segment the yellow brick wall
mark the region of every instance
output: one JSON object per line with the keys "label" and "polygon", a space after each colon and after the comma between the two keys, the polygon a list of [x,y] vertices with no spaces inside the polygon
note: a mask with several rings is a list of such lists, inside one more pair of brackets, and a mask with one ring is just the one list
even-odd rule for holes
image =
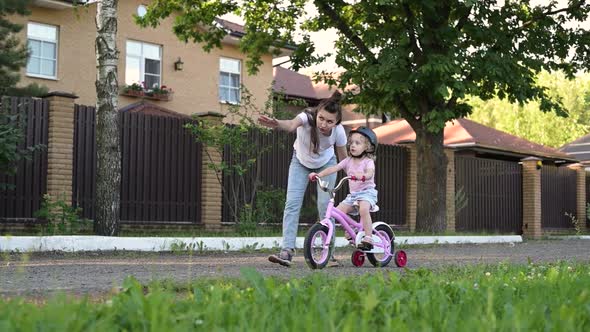
{"label": "yellow brick wall", "polygon": [[[245,69],[245,57],[235,45],[224,44],[222,49],[215,49],[208,53],[202,50],[201,46],[190,42],[186,44],[178,40],[172,32],[172,17],[164,21],[155,29],[150,28],[142,29],[134,23],[132,16],[136,11],[138,5],[150,2],[145,0],[127,0],[118,2],[118,23],[117,46],[120,52],[118,66],[118,77],[119,85],[125,85],[125,76],[126,40],[133,40],[162,45],[162,84],[174,89],[173,101],[149,101],[168,109],[188,115],[200,112],[215,112],[226,113],[227,105],[218,102],[219,58],[224,57],[242,60],[242,82],[253,95],[255,104],[262,108],[267,98],[267,91],[273,79],[272,68],[272,58],[269,54],[263,57],[264,64],[260,68],[260,72],[255,76],[248,75]],[[27,76],[24,67],[21,73],[22,85],[37,83],[47,86],[50,91],[65,91],[79,96],[77,103],[91,106],[96,104],[95,82],[96,78],[96,63],[95,48],[96,28],[95,23],[96,7],[94,3],[87,8],[57,10],[48,8],[31,7],[31,15],[23,17],[19,16],[8,17],[11,21],[25,25],[20,34],[21,40],[26,40],[26,25],[28,21],[58,26],[59,33],[58,50],[57,79],[44,79]],[[119,107],[137,102],[141,99],[119,96]],[[174,71],[174,63],[180,57],[184,63],[184,71]]]}
{"label": "yellow brick wall", "polygon": [[582,230],[585,230],[587,225],[586,220],[586,172],[582,164],[577,163],[568,167],[576,171],[576,195],[577,199],[576,206],[576,217]]}
{"label": "yellow brick wall", "polygon": [[447,157],[448,161],[447,167],[446,192],[446,219],[447,231],[451,232],[455,232],[455,170],[455,166],[454,149],[445,149],[445,153]]}
{"label": "yellow brick wall", "polygon": [[48,156],[47,193],[51,196],[53,200],[63,199],[66,203],[71,204],[72,192],[73,160],[74,112],[74,103],[76,96],[72,95],[58,93],[54,93],[47,97],[49,104],[48,145],[47,150]]}
{"label": "yellow brick wall", "polygon": [[415,231],[416,227],[417,194],[417,153],[415,145],[411,144],[412,145],[408,145],[407,185],[406,198],[406,224],[411,232]]}
{"label": "yellow brick wall", "polygon": [[[222,197],[222,186],[218,179],[218,175],[215,170],[208,167],[210,163],[220,164],[222,160],[222,152],[210,147],[204,145],[202,151],[202,168],[201,197],[201,222],[204,227],[209,230],[217,230],[221,229],[222,209],[223,198]],[[212,124],[221,122],[223,118],[222,114],[214,113],[204,113],[199,115],[200,118]]]}
{"label": "yellow brick wall", "polygon": [[523,235],[526,237],[537,239],[542,237],[541,212],[541,170],[537,168],[537,163],[541,159],[530,157],[522,160],[523,173],[522,173],[523,217]]}

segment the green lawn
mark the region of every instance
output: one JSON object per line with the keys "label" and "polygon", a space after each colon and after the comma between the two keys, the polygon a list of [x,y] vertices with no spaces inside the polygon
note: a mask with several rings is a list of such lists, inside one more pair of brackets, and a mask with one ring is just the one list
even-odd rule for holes
{"label": "green lawn", "polygon": [[241,279],[229,280],[215,279],[198,281],[189,285],[175,285],[163,282],[143,286],[133,279],[126,280],[122,292],[104,299],[77,299],[63,295],[52,298],[41,304],[23,299],[0,300],[0,331],[112,331],[116,330],[139,331],[316,331],[465,331],[504,330],[541,331],[545,330],[568,331],[590,331],[590,266],[564,262],[553,265],[516,265],[502,264],[486,266],[454,267],[437,270],[413,270],[377,273],[360,278],[345,277],[333,278],[323,272],[301,279],[265,278],[253,270],[243,270]]}

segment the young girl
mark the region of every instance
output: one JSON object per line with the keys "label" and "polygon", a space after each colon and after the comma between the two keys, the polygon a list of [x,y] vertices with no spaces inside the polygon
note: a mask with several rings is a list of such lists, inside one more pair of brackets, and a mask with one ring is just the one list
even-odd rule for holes
{"label": "young girl", "polygon": [[375,165],[374,160],[378,142],[376,135],[371,129],[364,127],[357,128],[349,133],[348,146],[349,157],[345,159],[335,166],[329,167],[318,173],[309,173],[309,179],[315,182],[315,176],[323,177],[335,173],[340,170],[344,170],[347,175],[351,177],[349,184],[350,194],[336,207],[344,213],[349,213],[358,208],[365,235],[357,247],[362,250],[371,250],[373,247],[372,236],[372,220],[370,214],[371,209],[376,206],[378,194],[374,180],[375,170]]}
{"label": "young girl", "polygon": [[[258,121],[265,126],[290,132],[297,131],[296,139],[293,146],[294,151],[289,170],[287,193],[283,219],[283,239],[282,248],[278,255],[269,255],[269,261],[290,267],[294,252],[299,220],[300,211],[308,182],[307,177],[310,172],[318,172],[330,166],[336,165],[335,145],[339,160],[346,158],[346,133],[341,124],[342,114],[340,103],[341,96],[339,92],[335,92],[330,98],[324,100],[314,109],[304,111],[291,120],[282,120],[261,116]],[[324,216],[329,198],[328,194],[318,189],[317,206],[320,219]],[[334,185],[336,179],[335,175],[327,179],[330,184]]]}

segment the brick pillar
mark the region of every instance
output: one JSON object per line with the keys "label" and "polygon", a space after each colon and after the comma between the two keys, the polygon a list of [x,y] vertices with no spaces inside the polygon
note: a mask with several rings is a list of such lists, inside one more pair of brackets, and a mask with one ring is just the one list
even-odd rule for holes
{"label": "brick pillar", "polygon": [[411,144],[412,145],[407,145],[408,151],[407,179],[406,200],[406,224],[410,232],[414,232],[416,228],[417,199],[417,151],[415,145]]}
{"label": "brick pillar", "polygon": [[530,157],[522,159],[523,174],[522,172],[522,188],[523,210],[523,236],[535,239],[541,238],[542,234],[541,213],[541,159],[533,157]]}
{"label": "brick pillar", "polygon": [[577,199],[576,206],[576,216],[580,224],[581,230],[585,232],[587,223],[586,222],[586,172],[582,164],[576,163],[577,164],[568,165],[568,168],[572,169],[576,171],[576,195]]}
{"label": "brick pillar", "polygon": [[73,165],[74,113],[74,100],[79,97],[69,93],[55,91],[45,95],[44,99],[48,100],[49,104],[48,143],[47,150],[48,154],[47,193],[51,196],[53,200],[63,200],[70,206],[72,201]]}
{"label": "brick pillar", "polygon": [[447,148],[444,150],[448,160],[447,168],[446,193],[446,223],[448,232],[455,232],[455,167],[454,150]]}
{"label": "brick pillar", "polygon": [[[218,178],[215,170],[210,168],[209,164],[213,163],[219,165],[223,157],[223,152],[216,149],[203,144],[202,153],[202,173],[201,196],[201,221],[206,230],[217,230],[221,229],[222,215],[222,205],[223,201],[222,192],[222,186]],[[200,120],[205,120],[208,124],[213,126],[222,124],[223,115],[215,112],[196,113]]]}

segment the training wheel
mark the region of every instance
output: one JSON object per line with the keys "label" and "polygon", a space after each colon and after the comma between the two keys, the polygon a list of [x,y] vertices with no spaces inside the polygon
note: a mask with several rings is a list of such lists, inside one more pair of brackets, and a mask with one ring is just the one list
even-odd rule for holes
{"label": "training wheel", "polygon": [[357,267],[361,267],[364,264],[365,260],[365,255],[362,251],[356,250],[352,253],[351,260],[353,265]]}
{"label": "training wheel", "polygon": [[407,263],[407,256],[404,250],[398,250],[395,254],[394,256],[395,262],[398,267],[405,267]]}

